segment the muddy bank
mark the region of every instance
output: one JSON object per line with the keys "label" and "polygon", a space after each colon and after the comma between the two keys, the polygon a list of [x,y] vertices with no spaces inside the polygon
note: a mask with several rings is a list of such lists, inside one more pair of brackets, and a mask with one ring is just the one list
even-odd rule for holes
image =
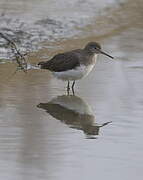
{"label": "muddy bank", "polygon": [[[107,1],[109,2],[103,0],[95,3],[96,2],[92,0],[88,1],[79,1],[75,0],[71,2],[65,2],[61,0],[62,7],[60,9],[55,1],[44,1],[39,5],[37,0],[33,5],[33,1],[26,2],[20,1],[16,1],[11,2],[7,2],[3,1],[0,2],[0,22],[1,24],[0,31],[7,34],[15,42],[16,42],[21,51],[28,51],[32,52],[39,49],[48,48],[48,51],[54,51],[62,48],[56,45],[59,40],[60,43],[69,39],[85,39],[91,36],[98,40],[114,34],[124,30],[130,27],[135,23],[141,22],[142,16],[142,4],[141,0],[137,0],[135,3],[133,0],[123,1]],[[4,40],[0,39],[0,54],[1,59],[10,59],[12,53],[6,48],[6,44]]]}

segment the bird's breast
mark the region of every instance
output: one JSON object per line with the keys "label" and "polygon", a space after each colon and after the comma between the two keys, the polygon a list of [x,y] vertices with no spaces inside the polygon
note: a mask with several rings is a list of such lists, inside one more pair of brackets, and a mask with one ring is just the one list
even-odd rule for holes
{"label": "bird's breast", "polygon": [[74,69],[69,70],[61,72],[53,72],[53,74],[56,78],[64,80],[77,80],[82,78],[86,76],[90,73],[93,68],[95,64],[91,64],[89,65],[81,65]]}
{"label": "bird's breast", "polygon": [[95,64],[97,60],[97,54],[95,54],[92,58],[92,63]]}
{"label": "bird's breast", "polygon": [[84,76],[87,76],[92,70],[95,65],[95,63],[93,63],[91,64],[86,66],[82,66]]}

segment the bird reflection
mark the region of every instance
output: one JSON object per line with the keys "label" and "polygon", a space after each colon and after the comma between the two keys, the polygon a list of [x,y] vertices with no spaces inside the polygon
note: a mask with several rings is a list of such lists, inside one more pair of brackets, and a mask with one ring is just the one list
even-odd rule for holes
{"label": "bird reflection", "polygon": [[61,95],[63,96],[58,96],[47,103],[41,103],[36,107],[44,109],[48,113],[55,118],[66,124],[71,128],[82,130],[88,138],[93,138],[97,135],[99,135],[99,129],[104,126],[110,123],[111,122],[107,122],[100,125],[95,122],[96,121],[95,118],[94,114],[90,106],[84,101],[79,97],[72,95]]}

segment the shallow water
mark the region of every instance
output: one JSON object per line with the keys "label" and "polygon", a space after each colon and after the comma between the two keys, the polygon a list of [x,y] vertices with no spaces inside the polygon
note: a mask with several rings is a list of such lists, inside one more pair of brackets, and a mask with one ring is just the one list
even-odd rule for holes
{"label": "shallow water", "polygon": [[[142,77],[143,69],[143,63],[142,59],[143,55],[143,41],[142,34],[143,24],[139,21],[142,13],[136,17],[136,24],[132,24],[127,28],[115,31],[99,39],[105,51],[116,57],[114,61],[106,57],[101,55],[98,59],[96,66],[90,75],[84,79],[76,83],[76,89],[75,96],[67,96],[65,90],[66,84],[53,78],[51,74],[46,71],[32,70],[27,73],[19,72],[13,74],[16,68],[15,64],[11,63],[0,64],[0,162],[0,179],[7,180],[17,180],[21,179],[40,180],[48,179],[49,180],[71,180],[73,179],[78,180],[97,179],[126,180],[142,179],[143,174],[142,170],[143,166],[143,145],[142,141],[143,135],[142,133],[143,129],[143,95],[142,97],[143,81]],[[75,47],[73,46],[81,47],[88,41],[94,38],[94,31],[90,36],[75,40],[59,41],[54,44],[60,46],[59,49],[52,50],[50,55],[54,54],[62,49],[63,51]],[[38,62],[40,57],[47,51],[44,49],[35,54],[34,58],[31,58],[31,62]],[[137,14],[133,11],[132,14]]]}

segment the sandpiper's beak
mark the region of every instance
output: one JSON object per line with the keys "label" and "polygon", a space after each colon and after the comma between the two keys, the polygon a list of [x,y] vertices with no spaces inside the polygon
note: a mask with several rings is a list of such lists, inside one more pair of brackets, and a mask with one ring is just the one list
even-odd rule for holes
{"label": "sandpiper's beak", "polygon": [[109,54],[106,53],[100,50],[99,51],[100,53],[105,55],[113,59],[114,59],[114,57],[109,55]]}

